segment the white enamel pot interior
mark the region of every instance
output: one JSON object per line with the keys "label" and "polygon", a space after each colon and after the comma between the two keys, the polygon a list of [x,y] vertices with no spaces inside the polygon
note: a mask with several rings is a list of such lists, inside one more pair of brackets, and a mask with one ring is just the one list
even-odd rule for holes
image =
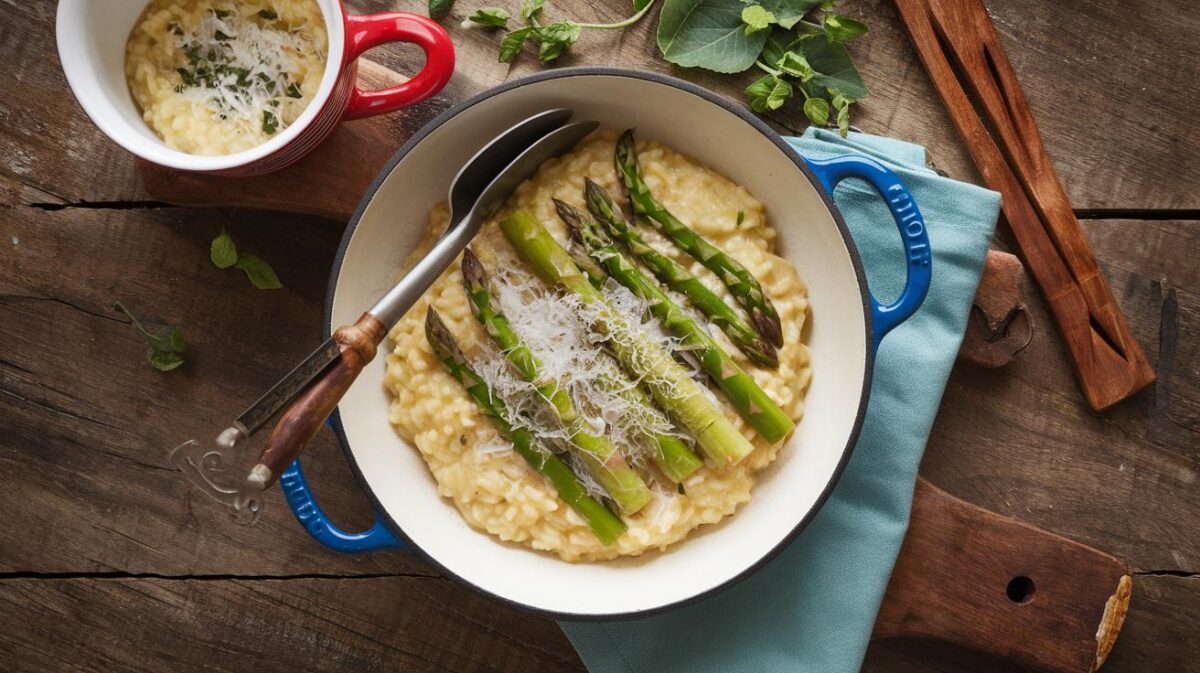
{"label": "white enamel pot interior", "polygon": [[384,357],[377,357],[354,383],[340,405],[339,435],[360,481],[391,528],[446,571],[483,592],[521,606],[567,618],[600,619],[659,611],[706,595],[755,570],[799,533],[827,496],[847,460],[866,407],[871,359],[870,321],[864,277],[849,235],[816,181],[780,137],[744,110],[677,79],[623,70],[573,69],[539,75],[488,91],[437,118],[401,149],[363,200],[343,242],[330,284],[327,327],[353,323],[393,282],[426,227],[429,209],[445,199],[450,179],[478,148],[515,122],[551,107],[572,108],[576,119],[593,119],[614,130],[636,127],[640,138],[655,140],[684,153],[743,185],[767,206],[768,221],[778,230],[778,251],[798,268],[809,289],[811,304],[807,341],[812,350],[813,374],[802,420],[772,466],[759,475],[751,501],[720,524],[703,527],[671,551],[601,563],[573,563],[498,540],[468,527],[451,502],[439,497],[432,477],[417,449],[402,440],[388,423],[389,397],[383,386]]}

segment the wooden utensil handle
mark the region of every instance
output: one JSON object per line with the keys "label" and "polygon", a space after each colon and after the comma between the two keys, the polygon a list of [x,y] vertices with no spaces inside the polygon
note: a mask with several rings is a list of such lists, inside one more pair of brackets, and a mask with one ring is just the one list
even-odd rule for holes
{"label": "wooden utensil handle", "polygon": [[265,489],[272,484],[312,438],[365,366],[374,358],[377,347],[386,334],[386,327],[370,313],[365,313],[352,325],[344,326],[335,331],[333,338],[340,346],[340,358],[296,398],[283,414],[273,430],[258,464],[251,471],[250,480]]}
{"label": "wooden utensil handle", "polygon": [[909,528],[875,626],[874,638],[906,636],[937,638],[982,651],[1040,670],[1065,673],[1088,673],[1100,667],[1114,643],[1130,599],[1132,582],[1128,566],[1114,557],[1068,539],[966,503],[919,478]]}

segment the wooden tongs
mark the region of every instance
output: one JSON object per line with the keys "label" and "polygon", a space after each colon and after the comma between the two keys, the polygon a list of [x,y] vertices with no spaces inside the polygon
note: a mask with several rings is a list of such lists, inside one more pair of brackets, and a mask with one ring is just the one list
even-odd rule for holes
{"label": "wooden tongs", "polygon": [[902,20],[928,73],[988,186],[1002,193],[1002,210],[1030,272],[1044,294],[1061,331],[1087,401],[1095,411],[1102,411],[1153,383],[1156,375],[1132,334],[1100,270],[1043,145],[1036,123],[982,0],[894,0]]}

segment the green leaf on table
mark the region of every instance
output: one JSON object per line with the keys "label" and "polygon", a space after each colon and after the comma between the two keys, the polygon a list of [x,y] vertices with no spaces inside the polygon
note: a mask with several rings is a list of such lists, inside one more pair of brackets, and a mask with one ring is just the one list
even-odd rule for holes
{"label": "green leaf on table", "polygon": [[758,113],[779,109],[794,93],[792,85],[782,78],[772,74],[768,74],[751,84],[745,91],[752,109]]}
{"label": "green leaf on table", "polygon": [[430,17],[439,18],[446,15],[450,10],[455,0],[428,0],[428,12]]}
{"label": "green leaf on table", "polygon": [[520,8],[520,15],[523,21],[528,24],[539,18],[545,4],[545,0],[522,0]]}
{"label": "green leaf on table", "polygon": [[840,135],[845,138],[848,134],[849,128],[849,109],[852,102],[848,99],[839,91],[835,89],[830,89],[831,99],[832,104],[837,113],[837,122]]}
{"label": "green leaf on table", "polygon": [[220,235],[211,241],[210,250],[210,259],[215,266],[220,269],[224,269],[236,264],[238,257],[236,246],[231,236],[223,228]]}
{"label": "green leaf on table", "polygon": [[633,0],[633,8],[634,12],[639,12],[644,9],[651,3],[655,0]]}
{"label": "green leaf on table", "polygon": [[150,333],[134,315],[120,302],[116,302],[113,307],[120,310],[130,319],[131,323],[146,339],[148,347],[147,357],[150,364],[154,369],[164,372],[176,369],[184,363],[182,355],[187,349],[187,345],[179,328],[172,326],[164,326],[154,333]]}
{"label": "green leaf on table", "polygon": [[804,102],[803,109],[806,116],[812,124],[821,127],[828,125],[830,109],[829,103],[825,99],[817,97],[811,97]]}
{"label": "green leaf on table", "polygon": [[759,60],[774,68],[779,68],[786,53],[794,48],[796,37],[794,32],[776,29],[771,32],[760,54]]}
{"label": "green leaf on table", "polygon": [[787,74],[800,79],[805,82],[809,81],[815,74],[811,66],[803,55],[794,51],[787,51],[777,65],[780,70]]}
{"label": "green leaf on table", "polygon": [[541,62],[545,63],[557,58],[577,40],[581,32],[581,26],[571,21],[562,21],[533,29],[530,37],[540,45],[538,57]]}
{"label": "green leaf on table", "polygon": [[798,23],[809,12],[821,4],[821,0],[761,0],[762,6],[772,12],[776,18],[778,25],[786,29],[790,29]]}
{"label": "green leaf on table", "polygon": [[777,23],[774,14],[760,5],[752,4],[743,8],[741,15],[741,19],[746,25],[744,29],[747,35],[760,31],[768,29],[772,24]]}
{"label": "green leaf on table", "polygon": [[499,54],[499,62],[504,63],[511,63],[521,51],[527,38],[533,29],[527,28],[523,28],[511,32],[506,35],[501,42]]}
{"label": "green leaf on table", "polygon": [[820,36],[800,40],[799,47],[805,58],[815,73],[810,82],[826,89],[838,89],[848,100],[855,101],[868,95],[868,90],[852,61],[850,56],[844,45],[839,42],[832,42]]}
{"label": "green leaf on table", "polygon": [[481,8],[468,17],[468,21],[490,28],[506,28],[510,15],[506,10],[499,8]]}
{"label": "green leaf on table", "polygon": [[867,26],[863,23],[851,18],[835,14],[827,14],[824,20],[825,32],[829,39],[838,42],[845,42],[859,37],[868,31]]}
{"label": "green leaf on table", "polygon": [[243,254],[238,256],[237,268],[243,270],[256,288],[265,290],[278,289],[283,287],[280,281],[270,265],[259,257],[251,254]]}
{"label": "green leaf on table", "polygon": [[665,60],[683,67],[698,67],[722,73],[742,72],[752,66],[766,43],[770,31],[759,31],[749,35],[745,33],[742,12],[744,5],[740,0],[664,0],[657,32],[657,44]]}

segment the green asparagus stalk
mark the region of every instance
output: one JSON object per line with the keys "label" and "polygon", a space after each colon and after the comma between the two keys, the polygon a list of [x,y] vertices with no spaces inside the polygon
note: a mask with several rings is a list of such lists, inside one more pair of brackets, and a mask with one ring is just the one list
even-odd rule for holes
{"label": "green asparagus stalk", "polygon": [[[674,483],[680,483],[702,466],[702,462],[680,438],[668,434],[648,433],[642,437],[654,446],[653,461],[662,473]],[[653,409],[653,402],[641,385],[615,387],[614,392],[631,403]],[[655,413],[661,413],[654,409]]]}
{"label": "green asparagus stalk", "polygon": [[776,348],[744,320],[741,315],[707,287],[693,274],[670,258],[651,247],[624,218],[606,191],[590,179],[585,179],[585,191],[589,211],[630,253],[640,260],[668,287],[688,297],[691,304],[727,334],[730,338],[752,361],[770,368],[778,367]]}
{"label": "green asparagus stalk", "polygon": [[550,451],[526,429],[512,426],[505,403],[490,390],[486,383],[476,375],[467,362],[455,338],[436,311],[431,308],[427,312],[425,329],[427,338],[435,355],[475,401],[480,410],[496,428],[500,435],[513,443],[514,449],[535,470],[551,483],[561,498],[585,520],[601,542],[610,546],[626,529],[624,522],[597,500],[588,495],[586,489],[565,463]]}
{"label": "green asparagus stalk", "polygon": [[581,450],[577,453],[585,468],[608,493],[621,512],[631,516],[651,501],[652,495],[648,487],[612,442],[591,432],[586,420],[577,410],[565,388],[544,376],[541,362],[513,330],[507,318],[493,305],[487,271],[469,247],[464,253],[462,265],[464,288],[473,313],[508,360],[525,380],[531,383],[548,402],[562,424],[572,435],[571,442]]}
{"label": "green asparagus stalk", "polygon": [[634,212],[661,232],[675,244],[717,275],[748,314],[752,323],[761,335],[778,348],[783,346],[782,331],[779,317],[771,301],[764,293],[759,282],[746,268],[678,220],[660,203],[654,198],[641,176],[633,130],[629,129],[624,132],[618,141],[614,158],[617,171],[621,176],[628,191]]}
{"label": "green asparagus stalk", "polygon": [[571,231],[573,236],[593,258],[605,268],[609,275],[648,303],[651,312],[669,332],[681,338],[683,347],[689,349],[699,360],[701,369],[713,380],[742,417],[769,442],[774,443],[784,439],[794,428],[794,422],[717,343],[679,305],[674,302],[622,252],[589,214],[555,199],[558,213]]}
{"label": "green asparagus stalk", "polygon": [[600,308],[600,316],[591,327],[607,339],[623,366],[644,382],[655,401],[689,433],[708,457],[720,466],[737,463],[755,448],[707,397],[705,392],[671,356],[633,323],[610,305],[573,262],[569,254],[533,216],[518,210],[501,221],[500,226],[508,241],[545,281],[577,295],[585,303]]}

